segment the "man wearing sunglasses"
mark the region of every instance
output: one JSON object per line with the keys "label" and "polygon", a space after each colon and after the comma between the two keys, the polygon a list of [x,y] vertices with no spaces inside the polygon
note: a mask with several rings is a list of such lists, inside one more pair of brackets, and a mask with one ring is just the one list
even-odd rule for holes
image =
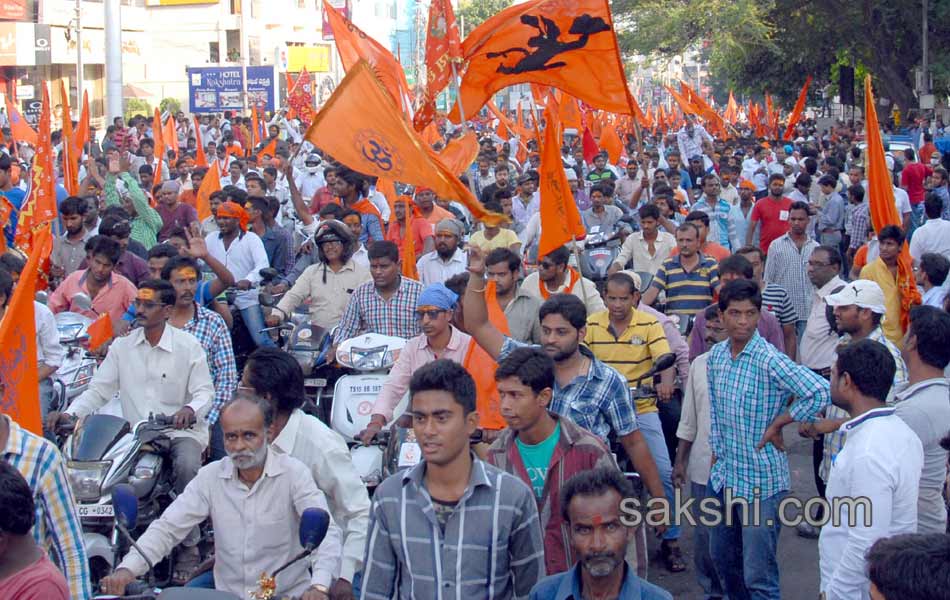
{"label": "man wearing sunglasses", "polygon": [[[191,334],[166,324],[176,302],[175,288],[167,281],[149,279],[140,285],[135,300],[135,319],[131,333],[114,341],[86,391],[71,404],[65,413],[51,412],[47,418],[47,427],[54,431],[57,424],[94,413],[118,394],[123,418],[134,424],[148,418],[151,413],[173,416],[175,430],[168,435],[171,439],[170,453],[173,469],[173,485],[176,493],[181,494],[201,466],[201,455],[209,441],[208,424],[204,417],[211,407],[215,393],[205,352],[198,340]],[[198,533],[196,528],[184,541],[182,550],[177,555],[175,580],[187,582],[199,561],[197,549]]]}
{"label": "man wearing sunglasses", "polygon": [[462,364],[469,349],[471,337],[452,325],[455,307],[459,296],[442,283],[435,283],[426,287],[420,294],[415,312],[415,318],[420,325],[423,333],[410,339],[400,353],[373,407],[370,423],[358,436],[365,445],[393,418],[393,410],[409,388],[409,382],[413,373],[424,365],[439,359],[447,359]]}

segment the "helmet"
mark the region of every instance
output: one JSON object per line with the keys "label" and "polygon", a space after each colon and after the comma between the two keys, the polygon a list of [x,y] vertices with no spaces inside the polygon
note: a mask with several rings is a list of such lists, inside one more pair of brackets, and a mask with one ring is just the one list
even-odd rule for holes
{"label": "helmet", "polygon": [[325,257],[321,248],[321,244],[326,242],[337,241],[343,243],[343,262],[348,261],[356,249],[356,240],[347,226],[342,222],[335,220],[328,220],[321,223],[314,235],[313,239],[321,262],[325,262]]}
{"label": "helmet", "polygon": [[318,166],[322,161],[319,155],[315,153],[311,153],[306,157],[305,161],[305,165],[311,165]]}

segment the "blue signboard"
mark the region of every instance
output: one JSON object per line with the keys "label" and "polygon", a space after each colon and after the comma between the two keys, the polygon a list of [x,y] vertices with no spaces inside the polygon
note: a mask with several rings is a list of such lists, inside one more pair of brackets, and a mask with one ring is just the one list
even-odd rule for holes
{"label": "blue signboard", "polygon": [[[186,69],[189,82],[189,97],[190,113],[214,113],[229,110],[241,110],[243,106],[242,96],[243,92],[243,67],[198,67]],[[247,79],[248,106],[258,105],[268,111],[275,111],[275,75],[273,66],[247,66]]]}

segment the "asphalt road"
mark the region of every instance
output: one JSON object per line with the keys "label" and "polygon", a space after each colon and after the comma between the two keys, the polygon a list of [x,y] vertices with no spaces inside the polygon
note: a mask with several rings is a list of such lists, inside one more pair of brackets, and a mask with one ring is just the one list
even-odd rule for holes
{"label": "asphalt road", "polygon": [[[800,538],[793,528],[785,526],[780,534],[778,547],[782,594],[783,600],[817,600],[819,591],[818,554],[817,540]],[[676,574],[669,573],[657,557],[658,542],[649,535],[651,555],[648,577],[649,581],[666,589],[678,600],[703,600],[703,594],[697,582],[692,562],[692,529],[687,523],[683,528],[680,542],[688,567],[686,571]],[[785,429],[785,442],[789,457],[792,487],[790,494],[798,497],[804,501],[817,495],[812,473],[811,441],[798,436],[794,424]]]}

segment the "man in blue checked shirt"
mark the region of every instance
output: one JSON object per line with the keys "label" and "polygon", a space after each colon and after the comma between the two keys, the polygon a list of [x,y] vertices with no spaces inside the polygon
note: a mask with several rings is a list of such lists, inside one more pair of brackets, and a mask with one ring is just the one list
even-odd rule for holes
{"label": "man in blue checked shirt", "polygon": [[[789,466],[782,439],[782,428],[793,421],[813,421],[820,410],[831,402],[828,382],[810,370],[795,363],[758,334],[757,325],[761,308],[761,297],[757,283],[749,280],[736,280],[726,285],[720,293],[718,303],[729,339],[713,346],[707,366],[711,412],[710,444],[714,455],[707,495],[718,499],[719,517],[724,517],[724,510],[732,511],[732,522],[720,521],[711,532],[710,549],[729,599],[777,600],[781,598],[777,557],[777,545],[781,524],[780,504],[790,486]],[[734,500],[750,502],[749,510],[742,509]],[[787,400],[793,395],[796,401],[786,410]],[[760,503],[758,512],[750,507],[753,501]],[[757,522],[750,521],[758,514]]]}

